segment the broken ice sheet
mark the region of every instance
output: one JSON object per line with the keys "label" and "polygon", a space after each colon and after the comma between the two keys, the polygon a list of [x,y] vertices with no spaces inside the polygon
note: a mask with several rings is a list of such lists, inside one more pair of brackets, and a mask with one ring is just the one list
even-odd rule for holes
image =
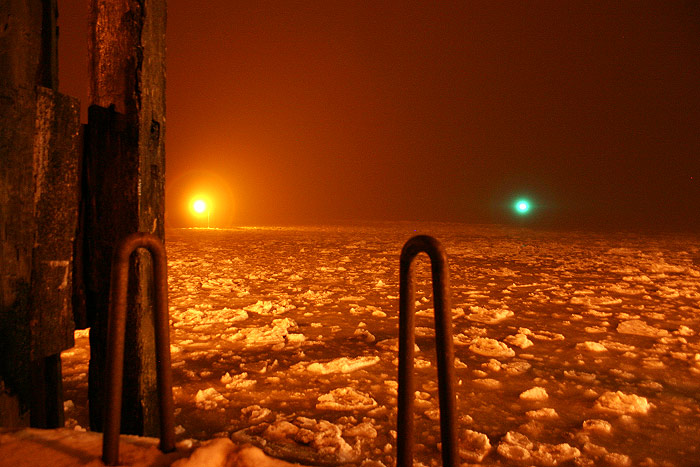
{"label": "broken ice sheet", "polygon": [[342,388],[337,388],[326,394],[319,396],[316,408],[320,410],[349,411],[356,411],[367,410],[377,406],[377,402],[369,395],[362,392],[358,391],[351,387],[344,387]]}
{"label": "broken ice sheet", "polygon": [[371,356],[369,357],[361,357],[353,358],[343,357],[324,363],[315,362],[308,365],[307,370],[312,373],[320,374],[324,375],[334,373],[349,373],[372,366],[378,363],[380,359],[378,356]]}
{"label": "broken ice sheet", "polygon": [[[700,307],[700,276],[692,258],[700,257],[699,237],[530,231],[506,228],[428,224],[419,228],[434,235],[446,246],[451,274],[454,334],[460,435],[472,429],[477,457],[488,440],[491,448],[482,459],[462,457],[462,462],[490,465],[518,465],[497,452],[506,432],[521,432],[532,444],[526,465],[545,465],[560,457],[535,454],[567,443],[581,455],[564,463],[583,465],[693,465],[699,454],[692,450],[700,436],[700,407],[694,399],[677,395],[695,391],[695,381],[700,375]],[[183,428],[178,437],[205,439],[283,420],[298,426],[297,416],[335,424],[352,451],[359,439],[362,450],[355,463],[378,462],[387,466],[395,462],[396,368],[393,364],[398,352],[398,252],[414,230],[388,224],[372,227],[243,229],[215,232],[169,231],[166,237],[170,265],[169,286],[176,401],[176,424]],[[417,343],[416,388],[420,393],[416,422],[418,439],[415,463],[429,465],[440,457],[437,391],[431,385],[435,378],[434,325],[430,297],[430,269],[427,263],[417,265]],[[76,332],[77,348],[64,353],[65,397],[75,403],[69,417],[76,426],[89,426],[86,408],[88,347],[87,331]],[[341,388],[350,388],[377,402],[347,403],[348,410],[317,409],[319,398]],[[476,338],[490,339],[499,356],[482,355],[470,349]],[[645,398],[649,406],[646,416],[631,402],[604,394],[618,392]],[[518,395],[537,386],[547,389],[546,401],[522,401]],[[361,358],[374,364],[346,373],[329,369]],[[321,445],[300,445],[318,456]],[[342,401],[341,394],[333,394],[328,401]],[[609,435],[603,434],[603,422],[610,424]],[[306,371],[314,363],[321,373]],[[590,428],[596,419],[600,431]]]}

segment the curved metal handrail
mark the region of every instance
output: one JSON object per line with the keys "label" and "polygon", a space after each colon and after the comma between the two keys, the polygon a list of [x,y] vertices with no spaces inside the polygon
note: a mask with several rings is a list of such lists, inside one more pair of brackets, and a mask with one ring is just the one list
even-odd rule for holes
{"label": "curved metal handrail", "polygon": [[445,251],[440,243],[431,236],[419,235],[408,240],[402,250],[400,260],[400,291],[398,392],[397,439],[397,467],[413,467],[414,431],[414,347],[415,339],[414,259],[421,252],[427,253],[431,260],[438,374],[438,384],[443,466],[453,467],[458,465],[456,422],[455,416],[456,408],[451,308],[449,302],[449,273]]}
{"label": "curved metal handrail", "polygon": [[130,256],[137,248],[145,248],[150,252],[153,259],[153,268],[155,287],[155,335],[157,378],[160,412],[160,448],[164,453],[175,450],[173,399],[172,394],[172,378],[170,354],[169,325],[167,291],[167,265],[165,249],[161,240],[153,235],[139,232],[129,235],[119,244],[114,253],[112,263],[110,293],[110,305],[108,319],[106,412],[103,440],[103,461],[108,465],[117,465],[119,455],[119,441],[121,418],[123,367],[124,363],[124,341],[126,321],[127,295]]}

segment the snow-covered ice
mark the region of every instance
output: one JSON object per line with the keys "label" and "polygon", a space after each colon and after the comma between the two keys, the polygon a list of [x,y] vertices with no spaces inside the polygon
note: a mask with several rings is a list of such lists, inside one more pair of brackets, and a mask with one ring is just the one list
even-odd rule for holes
{"label": "snow-covered ice", "polygon": [[[445,247],[450,262],[461,461],[486,465],[696,465],[700,435],[700,237],[689,235],[646,235],[630,233],[538,232],[518,228],[433,224],[388,224],[285,228],[244,228],[232,230],[176,230],[167,232],[175,405],[179,440],[221,437],[256,443],[268,452],[294,462],[345,463],[391,466],[395,459],[398,337],[398,256],[404,241],[419,232],[434,235]],[[427,466],[439,461],[439,420],[430,274],[427,257],[420,256],[416,284],[416,462]],[[87,425],[87,331],[77,331],[76,347],[63,353],[67,427],[79,429]]]}

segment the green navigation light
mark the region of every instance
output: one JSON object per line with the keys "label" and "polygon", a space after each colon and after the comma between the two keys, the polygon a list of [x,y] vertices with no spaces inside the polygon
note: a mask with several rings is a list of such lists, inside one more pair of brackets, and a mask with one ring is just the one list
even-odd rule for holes
{"label": "green navigation light", "polygon": [[529,201],[525,199],[520,199],[515,202],[514,206],[515,210],[518,214],[523,215],[527,214],[531,209],[531,205]]}

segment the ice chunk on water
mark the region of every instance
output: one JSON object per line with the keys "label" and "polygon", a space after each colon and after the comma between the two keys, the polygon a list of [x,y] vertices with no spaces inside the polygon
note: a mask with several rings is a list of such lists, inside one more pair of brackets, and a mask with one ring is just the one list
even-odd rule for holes
{"label": "ice chunk on water", "polygon": [[332,410],[343,411],[366,410],[376,407],[377,403],[372,397],[351,387],[336,388],[329,393],[319,396],[316,406],[317,410]]}
{"label": "ice chunk on water", "polygon": [[257,313],[261,315],[279,315],[296,308],[296,306],[290,303],[290,301],[285,299],[275,303],[268,301],[259,300],[255,303],[244,308],[244,310]]}
{"label": "ice chunk on water", "polygon": [[513,312],[505,307],[496,309],[489,309],[477,306],[470,306],[471,313],[465,316],[468,320],[488,324],[493,324],[498,323],[510,317],[514,316]]}
{"label": "ice chunk on water", "polygon": [[582,426],[583,430],[594,433],[606,435],[610,434],[612,430],[612,425],[608,421],[597,419],[588,419],[583,422]]}
{"label": "ice chunk on water", "polygon": [[509,460],[519,463],[523,463],[530,465],[555,466],[571,460],[581,455],[579,449],[571,446],[567,443],[558,444],[534,443],[526,436],[521,433],[511,431],[506,434],[498,445],[497,452],[502,456]]}
{"label": "ice chunk on water", "polygon": [[376,337],[367,330],[362,328],[358,328],[354,332],[351,338],[354,339],[363,341],[367,343],[372,343],[376,341]]}
{"label": "ice chunk on water", "polygon": [[498,389],[502,387],[502,383],[498,380],[490,378],[482,378],[480,379],[476,379],[475,378],[474,383],[488,389]]}
{"label": "ice chunk on water", "polygon": [[297,328],[296,322],[289,318],[283,318],[279,319],[274,319],[270,325],[249,328],[239,329],[230,334],[223,334],[222,337],[231,342],[235,343],[240,342],[246,347],[251,348],[273,346],[279,346],[282,348],[288,343],[304,341],[302,334],[296,335],[291,332]]}
{"label": "ice chunk on water", "polygon": [[559,418],[559,416],[555,409],[551,408],[542,408],[542,409],[530,411],[526,412],[526,417],[537,420],[548,420],[555,419]]}
{"label": "ice chunk on water", "polygon": [[537,386],[532,388],[521,393],[519,397],[521,400],[530,401],[541,401],[545,400],[549,397],[547,391],[541,387]]}
{"label": "ice chunk on water", "polygon": [[645,397],[638,396],[634,394],[626,394],[620,391],[614,392],[607,391],[596,400],[594,408],[619,414],[647,414],[649,410],[652,406]]}
{"label": "ice chunk on water", "polygon": [[535,344],[530,340],[528,338],[525,334],[519,333],[517,334],[508,336],[504,339],[507,343],[520,348],[525,349]]}
{"label": "ice chunk on water", "polygon": [[349,373],[377,364],[381,359],[377,356],[369,356],[367,357],[361,357],[353,358],[343,357],[335,359],[329,362],[323,363],[316,362],[310,364],[307,368],[308,372],[324,375],[334,373]]}
{"label": "ice chunk on water", "polygon": [[[392,338],[390,339],[386,339],[378,342],[376,346],[382,349],[391,350],[398,353],[399,345],[399,338]],[[420,349],[417,344],[414,344],[414,352],[420,352]]]}
{"label": "ice chunk on water", "polygon": [[516,353],[504,343],[494,339],[478,337],[473,339],[469,349],[476,354],[489,357],[513,357]]}
{"label": "ice chunk on water", "polygon": [[459,450],[459,454],[460,458],[469,462],[480,462],[491,452],[492,448],[489,438],[485,434],[468,429],[466,429],[460,437]]}
{"label": "ice chunk on water", "polygon": [[580,343],[575,346],[579,350],[594,352],[604,352],[608,350],[604,345],[597,342],[585,341],[587,342]]}
{"label": "ice chunk on water", "polygon": [[554,341],[565,340],[565,337],[561,334],[548,331],[544,330],[539,330],[538,334],[527,328],[520,327],[517,332],[533,338],[537,340]]}
{"label": "ice chunk on water", "polygon": [[633,320],[622,321],[618,325],[617,330],[619,333],[653,337],[664,337],[669,335],[668,331],[651,326],[645,323],[643,320]]}
{"label": "ice chunk on water", "polygon": [[[305,465],[337,465],[356,461],[361,452],[359,439],[353,447],[349,445],[343,437],[343,431],[340,426],[328,421],[302,417],[298,417],[291,422],[286,420],[279,420],[271,424],[264,423],[245,431],[234,433],[236,438],[246,442],[256,438],[265,447],[266,451],[301,461]],[[372,433],[373,427],[368,423],[364,423],[357,427],[348,429],[357,437],[376,435],[376,430]],[[245,464],[249,465],[266,465],[264,464]]]}
{"label": "ice chunk on water", "polygon": [[594,308],[596,307],[603,306],[614,305],[622,303],[622,299],[618,298],[614,298],[609,296],[596,296],[586,295],[582,296],[576,295],[569,300],[571,304],[583,305]]}
{"label": "ice chunk on water", "polygon": [[624,454],[618,453],[609,453],[604,456],[604,460],[606,464],[615,467],[628,467],[632,465],[632,462],[630,457]]}
{"label": "ice chunk on water", "polygon": [[230,390],[237,389],[246,389],[250,388],[258,382],[255,380],[251,380],[247,379],[249,373],[245,372],[231,376],[228,372],[221,377],[220,381],[224,384],[226,388]]}
{"label": "ice chunk on water", "polygon": [[347,428],[343,431],[343,436],[373,439],[378,436],[378,432],[371,423],[364,422],[354,426]]}
{"label": "ice chunk on water", "polygon": [[225,403],[229,401],[214,388],[211,387],[206,389],[198,391],[195,397],[196,405],[198,409],[206,410],[210,410],[216,408],[219,403]]}
{"label": "ice chunk on water", "polygon": [[247,416],[249,424],[257,424],[268,418],[271,414],[271,410],[267,408],[264,408],[258,405],[252,405],[241,409],[241,413]]}

